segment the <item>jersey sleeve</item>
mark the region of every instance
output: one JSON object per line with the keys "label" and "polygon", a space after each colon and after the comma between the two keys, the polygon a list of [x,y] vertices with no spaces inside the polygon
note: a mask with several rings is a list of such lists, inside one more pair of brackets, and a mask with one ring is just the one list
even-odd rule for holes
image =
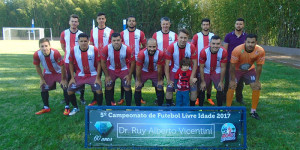
{"label": "jersey sleeve", "polygon": [[164,60],[164,52],[157,50],[158,51],[159,51],[158,59],[157,64],[159,65],[163,65],[165,63]]}
{"label": "jersey sleeve", "polygon": [[94,41],[93,32],[94,29],[92,29],[90,33],[90,42],[94,43],[92,45],[94,46],[95,45]]}
{"label": "jersey sleeve", "polygon": [[230,62],[234,64],[239,62],[240,56],[240,50],[236,48],[238,48],[237,46],[232,52]]}
{"label": "jersey sleeve", "polygon": [[172,45],[168,46],[167,51],[165,51],[164,55],[165,59],[170,60],[174,59],[173,58],[174,46],[174,44],[170,44]]}
{"label": "jersey sleeve", "polygon": [[178,36],[175,32],[175,41],[179,40],[178,39]]}
{"label": "jersey sleeve", "polygon": [[224,40],[225,41],[223,42],[228,44],[230,41],[229,36],[230,38],[229,34],[231,33],[229,33],[225,36]]}
{"label": "jersey sleeve", "polygon": [[141,38],[140,36],[140,43],[142,44],[146,44],[147,42],[144,32],[141,31],[140,34]]}
{"label": "jersey sleeve", "polygon": [[101,50],[101,54],[100,55],[102,56],[100,56],[102,60],[107,60],[108,54],[108,45],[106,46]]}
{"label": "jersey sleeve", "polygon": [[227,57],[228,55],[226,50],[224,50],[226,49],[222,47],[223,51],[222,53],[222,57],[220,61],[222,63],[227,63]]}
{"label": "jersey sleeve", "polygon": [[125,44],[124,37],[124,31],[123,31],[120,33],[121,37],[122,43]]}
{"label": "jersey sleeve", "polygon": [[205,64],[205,63],[207,59],[205,51],[205,48],[204,48],[200,51],[199,62],[201,64]]}
{"label": "jersey sleeve", "polygon": [[126,60],[130,61],[128,62],[135,61],[135,57],[134,52],[129,46],[127,46],[126,55]]}
{"label": "jersey sleeve", "polygon": [[194,45],[192,43],[190,49],[191,47],[191,59],[197,59],[197,51]]}
{"label": "jersey sleeve", "polygon": [[63,31],[60,36],[60,43],[62,44],[66,44],[64,37],[65,37],[65,32]]}
{"label": "jersey sleeve", "polygon": [[153,39],[157,40],[157,33],[155,32],[152,37]]}
{"label": "jersey sleeve", "polygon": [[145,55],[144,54],[144,50],[147,50],[145,49],[141,51],[138,53],[136,64],[138,66],[142,66],[144,62]]}
{"label": "jersey sleeve", "polygon": [[263,48],[260,48],[259,50],[259,54],[256,64],[264,64],[265,62],[265,52]]}
{"label": "jersey sleeve", "polygon": [[196,48],[198,40],[198,35],[196,33],[193,37],[192,41],[191,42]]}
{"label": "jersey sleeve", "polygon": [[60,66],[64,65],[64,62],[61,56],[61,55],[58,50],[54,50],[54,58],[58,65]]}
{"label": "jersey sleeve", "polygon": [[115,31],[111,29],[111,31],[109,37],[109,45],[111,42],[111,36],[114,32]]}
{"label": "jersey sleeve", "polygon": [[39,65],[40,64],[40,60],[38,55],[38,51],[36,51],[33,56],[33,64],[35,65]]}

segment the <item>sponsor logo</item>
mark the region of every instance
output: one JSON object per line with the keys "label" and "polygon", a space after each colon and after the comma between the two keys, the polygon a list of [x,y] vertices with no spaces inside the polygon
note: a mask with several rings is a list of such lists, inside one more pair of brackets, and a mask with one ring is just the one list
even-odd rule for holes
{"label": "sponsor logo", "polygon": [[226,123],[222,126],[221,131],[222,135],[221,138],[221,142],[229,141],[233,141],[236,140],[236,130],[235,126],[231,123]]}
{"label": "sponsor logo", "polygon": [[135,39],[139,39],[138,35],[135,35]]}
{"label": "sponsor logo", "polygon": [[94,141],[109,142],[113,141],[112,140],[112,138],[106,137],[109,133],[109,132],[112,128],[112,126],[111,122],[107,121],[97,121],[94,125],[95,128],[99,131],[100,135],[96,135],[94,138]]}

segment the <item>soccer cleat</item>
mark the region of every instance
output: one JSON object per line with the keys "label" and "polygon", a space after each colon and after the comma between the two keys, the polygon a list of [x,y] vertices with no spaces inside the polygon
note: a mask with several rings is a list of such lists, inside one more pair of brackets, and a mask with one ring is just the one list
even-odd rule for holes
{"label": "soccer cleat", "polygon": [[70,113],[70,109],[69,108],[65,108],[64,113],[62,114],[67,115],[71,114]]}
{"label": "soccer cleat", "polygon": [[52,110],[50,108],[46,109],[43,108],[43,109],[35,113],[36,115],[40,115],[41,114],[50,112]]}
{"label": "soccer cleat", "polygon": [[69,113],[70,117],[71,115],[75,115],[78,111],[79,112],[80,109],[78,108],[73,108],[73,110]]}
{"label": "soccer cleat", "polygon": [[97,101],[91,101],[93,102],[88,105],[89,106],[93,106],[97,104]]}
{"label": "soccer cleat", "polygon": [[211,105],[215,105],[215,104],[212,99],[207,99],[208,101]]}
{"label": "soccer cleat", "polygon": [[122,105],[124,103],[124,99],[120,99],[118,103],[118,105]]}
{"label": "soccer cleat", "polygon": [[258,114],[257,114],[255,110],[252,114],[251,112],[250,115],[251,117],[256,119],[259,120],[260,120],[260,118]]}
{"label": "soccer cleat", "polygon": [[195,105],[199,106],[199,99],[198,97],[195,103]]}
{"label": "soccer cleat", "polygon": [[80,100],[80,101],[82,105],[85,105],[86,103],[87,102],[83,99]]}
{"label": "soccer cleat", "polygon": [[116,103],[112,101],[111,100],[111,105],[114,106],[116,106]]}
{"label": "soccer cleat", "polygon": [[145,102],[142,98],[141,101],[142,104],[146,104],[146,100]]}

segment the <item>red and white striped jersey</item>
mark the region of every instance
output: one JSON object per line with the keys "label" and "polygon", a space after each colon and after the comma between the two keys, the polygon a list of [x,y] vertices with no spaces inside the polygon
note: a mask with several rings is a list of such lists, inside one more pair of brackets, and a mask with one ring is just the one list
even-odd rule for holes
{"label": "red and white striped jersey", "polygon": [[197,54],[196,49],[193,44],[192,44],[189,42],[188,41],[184,49],[183,47],[182,49],[178,47],[178,42],[174,42],[169,46],[167,51],[165,53],[165,59],[173,61],[171,66],[172,72],[177,72],[177,71],[180,67],[180,61],[185,57],[187,57],[191,59],[197,59]]}
{"label": "red and white striped jersey", "polygon": [[135,58],[137,61],[137,56],[140,50],[141,50],[140,47],[141,44],[145,44],[147,43],[146,38],[144,32],[138,29],[137,29],[134,31],[130,31],[127,29],[125,30],[120,33],[121,35],[122,40],[124,44],[129,45],[132,50],[134,53]]}
{"label": "red and white striped jersey", "polygon": [[212,36],[214,36],[214,34],[210,32],[209,31],[208,35],[204,35],[202,32],[198,32],[200,33],[195,34],[192,40],[192,45],[193,43],[196,48],[197,48],[198,56],[198,67],[200,63],[199,62],[200,51],[205,47],[209,46],[209,43]]}
{"label": "red and white striped jersey", "polygon": [[200,53],[200,62],[201,64],[205,64],[204,69],[204,73],[207,74],[217,74],[221,73],[221,63],[227,63],[227,51],[222,47],[219,49],[217,53],[213,54],[212,54],[210,50],[210,46],[203,48]]}
{"label": "red and white striped jersey", "polygon": [[88,77],[97,75],[97,70],[96,72],[97,66],[97,64],[100,60],[100,55],[97,48],[91,45],[89,45],[89,47],[87,51],[82,51],[80,48],[80,46],[76,46],[71,50],[69,60],[73,62],[76,72],[76,76],[84,77]]}
{"label": "red and white striped jersey", "polygon": [[176,41],[177,41],[178,36],[177,35],[175,32],[169,31],[168,33],[164,33],[161,31],[157,31],[159,32],[154,33],[152,37],[153,38],[157,41],[157,44],[158,48],[156,49],[163,50],[165,52],[170,44],[171,44]]}
{"label": "red and white striped jersey", "polygon": [[33,58],[33,64],[36,65],[40,65],[40,63],[41,63],[44,69],[44,74],[52,74],[61,73],[61,66],[65,64],[64,63],[60,54],[58,50],[51,48],[49,56],[44,56],[44,55],[41,50],[38,50],[34,53]]}
{"label": "red and white striped jersey", "polygon": [[114,45],[110,44],[106,46],[105,46],[101,52],[101,59],[105,60],[109,60],[106,62],[108,63],[107,65],[110,70],[114,70],[117,72],[125,70],[127,70],[129,65],[131,61],[134,61],[134,56],[132,51],[130,47],[124,44],[122,44],[120,50],[114,50],[113,46]]}
{"label": "red and white striped jersey", "polygon": [[106,28],[101,29],[98,27],[94,27],[96,28],[92,29],[90,35],[91,35],[90,42],[92,42],[94,46],[98,48],[101,51],[104,47],[110,43],[111,43],[111,35],[114,31],[110,28],[108,27],[104,27]]}
{"label": "red and white striped jersey", "polygon": [[60,43],[65,45],[65,51],[66,49],[65,53],[64,58],[65,63],[69,63],[69,60],[70,50],[74,48],[74,46],[77,46],[78,44],[78,36],[80,33],[84,33],[82,31],[78,30],[74,33],[69,30],[71,29],[68,29],[64,30],[61,34],[60,39]]}
{"label": "red and white striped jersey", "polygon": [[147,50],[146,48],[139,52],[137,62],[136,60],[136,65],[138,66],[142,66],[142,70],[146,72],[150,72],[157,71],[157,65],[163,65],[164,63],[164,56],[163,52],[157,49],[154,55],[152,56],[149,55]]}

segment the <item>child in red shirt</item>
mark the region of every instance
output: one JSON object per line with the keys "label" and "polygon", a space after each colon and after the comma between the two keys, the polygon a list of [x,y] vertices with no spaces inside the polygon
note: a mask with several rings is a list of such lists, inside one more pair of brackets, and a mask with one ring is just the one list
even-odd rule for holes
{"label": "child in red shirt", "polygon": [[[176,94],[176,106],[189,106],[189,102],[190,100],[189,96],[190,84],[190,79],[192,72],[190,69],[189,71],[190,63],[191,62],[189,58],[183,58],[180,62],[180,69],[178,69],[175,75],[175,80],[174,82]],[[197,78],[193,78],[193,80],[191,80],[195,83],[197,80]]]}

